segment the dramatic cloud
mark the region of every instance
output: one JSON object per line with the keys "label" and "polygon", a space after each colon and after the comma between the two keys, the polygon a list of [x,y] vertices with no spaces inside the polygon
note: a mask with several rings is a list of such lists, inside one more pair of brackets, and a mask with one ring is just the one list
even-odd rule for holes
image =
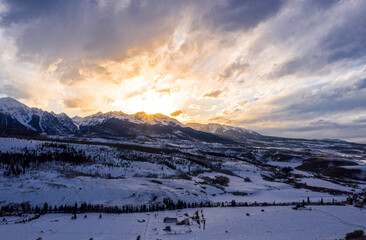
{"label": "dramatic cloud", "polygon": [[218,98],[222,92],[222,90],[217,90],[210,92],[203,95],[203,97],[216,98]]}
{"label": "dramatic cloud", "polygon": [[253,28],[263,21],[275,14],[280,8],[283,2],[282,0],[274,0],[270,1],[262,0],[258,0],[254,1],[250,0],[227,0],[229,1],[224,1],[218,5],[214,6],[204,17],[204,22],[214,31],[218,30],[223,31],[234,31],[247,30]]}
{"label": "dramatic cloud", "polygon": [[17,38],[18,54],[27,59],[37,58],[47,64],[53,63],[59,59],[74,60],[87,60],[100,58],[117,59],[123,56],[129,47],[148,47],[155,44],[154,40],[160,39],[165,35],[171,34],[178,21],[179,11],[174,10],[183,8],[183,2],[177,1],[105,1],[83,0],[77,2],[70,0],[57,0],[53,1],[43,0],[32,2],[25,0],[16,0],[7,2],[8,11],[3,14],[1,22],[3,26],[22,28],[20,32],[12,29],[8,31]]}
{"label": "dramatic cloud", "polygon": [[237,0],[191,0],[136,0],[111,1],[105,0],[39,0],[35,1],[19,0],[0,0],[0,96],[14,97],[30,105],[58,112],[64,111],[71,115],[85,115],[100,111],[122,111],[129,113],[141,111],[171,115],[181,121],[215,122],[251,128],[265,134],[298,137],[321,138],[339,138],[366,142],[361,133],[365,129],[366,103],[366,3],[361,0],[350,1],[282,0],[265,1]]}
{"label": "dramatic cloud", "polygon": [[201,106],[196,104],[192,104],[188,106],[190,107],[188,108],[197,109],[199,110],[201,107]]}
{"label": "dramatic cloud", "polygon": [[184,113],[180,110],[178,110],[170,114],[170,116],[175,117],[179,116],[180,115]]}

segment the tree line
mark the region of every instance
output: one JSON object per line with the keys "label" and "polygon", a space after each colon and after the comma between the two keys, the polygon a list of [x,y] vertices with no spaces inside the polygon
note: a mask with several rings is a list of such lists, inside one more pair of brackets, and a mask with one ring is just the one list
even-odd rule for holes
{"label": "tree line", "polygon": [[81,150],[77,150],[72,147],[66,147],[64,148],[60,148],[56,151],[38,152],[35,150],[28,150],[26,147],[22,153],[18,153],[0,152],[0,163],[4,164],[5,166],[4,176],[17,176],[25,173],[28,168],[33,167],[39,167],[40,164],[47,162],[62,162],[75,164],[79,164],[91,161],[91,157],[85,154],[85,152]]}
{"label": "tree line", "polygon": [[79,205],[76,203],[72,205],[62,204],[64,205],[50,205],[46,202],[41,206],[31,206],[29,203],[13,204],[1,207],[0,216],[6,215],[25,214],[33,213],[35,214],[58,213],[69,213],[73,214],[80,213],[134,213],[151,212],[191,208],[224,207],[251,207],[282,206],[295,206],[318,205],[344,205],[349,202],[342,201],[338,202],[333,199],[331,202],[324,202],[323,199],[311,202],[309,198],[300,202],[278,203],[274,202],[270,203],[265,202],[261,203],[253,202],[255,203],[239,203],[234,200],[230,202],[220,202],[214,203],[206,201],[196,202],[188,202],[181,200],[176,201],[176,202],[169,198],[164,198],[162,203],[147,204],[139,205],[123,205],[120,207],[116,205],[114,206],[105,206],[102,204],[92,204],[84,202]]}
{"label": "tree line", "polygon": [[212,203],[208,202],[204,202],[196,203],[186,202],[182,200],[175,202],[168,198],[164,198],[163,203],[145,204],[137,206],[133,205],[123,205],[119,208],[117,205],[113,206],[105,206],[102,204],[92,204],[84,202],[80,204],[68,205],[66,204],[50,206],[47,202],[40,206],[31,206],[30,203],[13,204],[1,207],[0,216],[6,214],[29,213],[41,214],[52,213],[91,213],[89,212],[98,213],[128,213],[147,212],[160,211],[182,209],[187,208],[208,207],[212,207]]}

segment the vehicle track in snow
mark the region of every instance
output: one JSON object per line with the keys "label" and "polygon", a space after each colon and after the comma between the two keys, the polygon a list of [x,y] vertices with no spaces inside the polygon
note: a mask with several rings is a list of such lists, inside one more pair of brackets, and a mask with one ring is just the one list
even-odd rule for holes
{"label": "vehicle track in snow", "polygon": [[366,227],[361,225],[355,224],[348,222],[347,222],[340,218],[330,213],[326,212],[322,210],[316,209],[314,208],[313,210],[321,213],[331,218],[337,222],[341,224],[353,227],[362,228],[360,229],[366,230]]}

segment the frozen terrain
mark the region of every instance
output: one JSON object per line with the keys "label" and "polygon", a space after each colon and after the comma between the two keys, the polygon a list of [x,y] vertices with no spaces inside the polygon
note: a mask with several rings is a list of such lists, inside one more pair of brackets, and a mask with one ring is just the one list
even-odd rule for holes
{"label": "frozen terrain", "polygon": [[[102,204],[106,206],[137,205],[149,204],[162,202],[163,198],[169,198],[175,201],[182,200],[186,202],[209,202],[213,203],[222,202],[228,203],[234,200],[240,203],[266,202],[274,203],[300,202],[308,198],[312,201],[344,201],[349,194],[361,192],[366,186],[363,181],[348,180],[345,182],[309,172],[295,170],[287,176],[283,176],[282,169],[286,167],[295,168],[300,162],[284,162],[268,161],[266,165],[247,159],[234,158],[232,152],[240,150],[229,149],[224,146],[215,150],[219,153],[226,152],[224,157],[214,156],[216,152],[210,153],[207,145],[201,145],[199,149],[188,145],[178,148],[173,145],[166,147],[141,147],[141,145],[118,145],[78,143],[70,143],[10,138],[0,138],[0,152],[5,153],[22,154],[27,151],[30,157],[50,154],[52,161],[38,162],[30,162],[28,167],[22,168],[24,164],[19,163],[19,173],[15,175],[11,170],[12,168],[4,162],[0,164],[0,202],[2,206],[15,203],[29,203],[33,206],[37,205],[42,206],[46,201],[50,206],[79,203]],[[56,153],[63,153],[70,150],[89,159],[84,162],[72,162],[54,159]]]}
{"label": "frozen terrain", "polygon": [[[362,208],[366,202],[366,145],[335,140],[318,140],[292,139],[264,136],[250,130],[215,124],[204,125],[198,124],[184,125],[173,119],[160,114],[150,115],[143,113],[128,115],[121,112],[100,113],[82,118],[78,117],[71,119],[65,114],[49,113],[40,109],[31,108],[13,99],[0,99],[0,216],[0,239],[135,239],[139,236],[143,239],[336,239],[344,237],[346,233],[358,229],[365,229],[366,215]],[[168,226],[162,221],[166,216],[177,217],[190,225],[169,224],[171,231],[162,230]],[[36,216],[41,213],[48,213],[27,223],[14,223]],[[306,209],[294,210],[290,207],[306,204]],[[102,219],[97,212],[124,213],[119,215],[102,213]],[[71,219],[71,213],[78,214],[77,219]]]}
{"label": "frozen terrain", "polygon": [[[71,220],[71,214],[48,214],[30,222],[17,224],[12,223],[0,225],[0,240],[33,240],[37,239],[50,240],[74,240],[83,239],[106,240],[135,239],[139,236],[143,239],[180,239],[184,240],[191,239],[217,240],[226,239],[299,239],[305,240],[324,239],[341,239],[347,232],[351,232],[356,229],[366,229],[366,216],[365,212],[353,207],[337,206],[317,206],[301,210],[294,210],[289,207],[262,207],[208,208],[146,213],[122,214],[103,214],[101,219],[97,213],[87,214],[78,214],[75,220]],[[189,218],[189,225],[177,225],[173,223],[164,223],[164,217],[175,217],[180,220]],[[199,220],[192,219],[198,209]],[[171,231],[164,231],[165,227],[170,225]]]}

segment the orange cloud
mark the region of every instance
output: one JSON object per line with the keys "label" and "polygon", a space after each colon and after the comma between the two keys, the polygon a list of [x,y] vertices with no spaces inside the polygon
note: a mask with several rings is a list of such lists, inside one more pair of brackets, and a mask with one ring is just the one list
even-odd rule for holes
{"label": "orange cloud", "polygon": [[216,90],[211,92],[210,92],[203,95],[203,97],[213,98],[217,98],[221,95],[222,91],[223,90]]}
{"label": "orange cloud", "polygon": [[179,116],[180,115],[184,113],[180,110],[178,110],[170,114],[170,116],[175,117]]}

